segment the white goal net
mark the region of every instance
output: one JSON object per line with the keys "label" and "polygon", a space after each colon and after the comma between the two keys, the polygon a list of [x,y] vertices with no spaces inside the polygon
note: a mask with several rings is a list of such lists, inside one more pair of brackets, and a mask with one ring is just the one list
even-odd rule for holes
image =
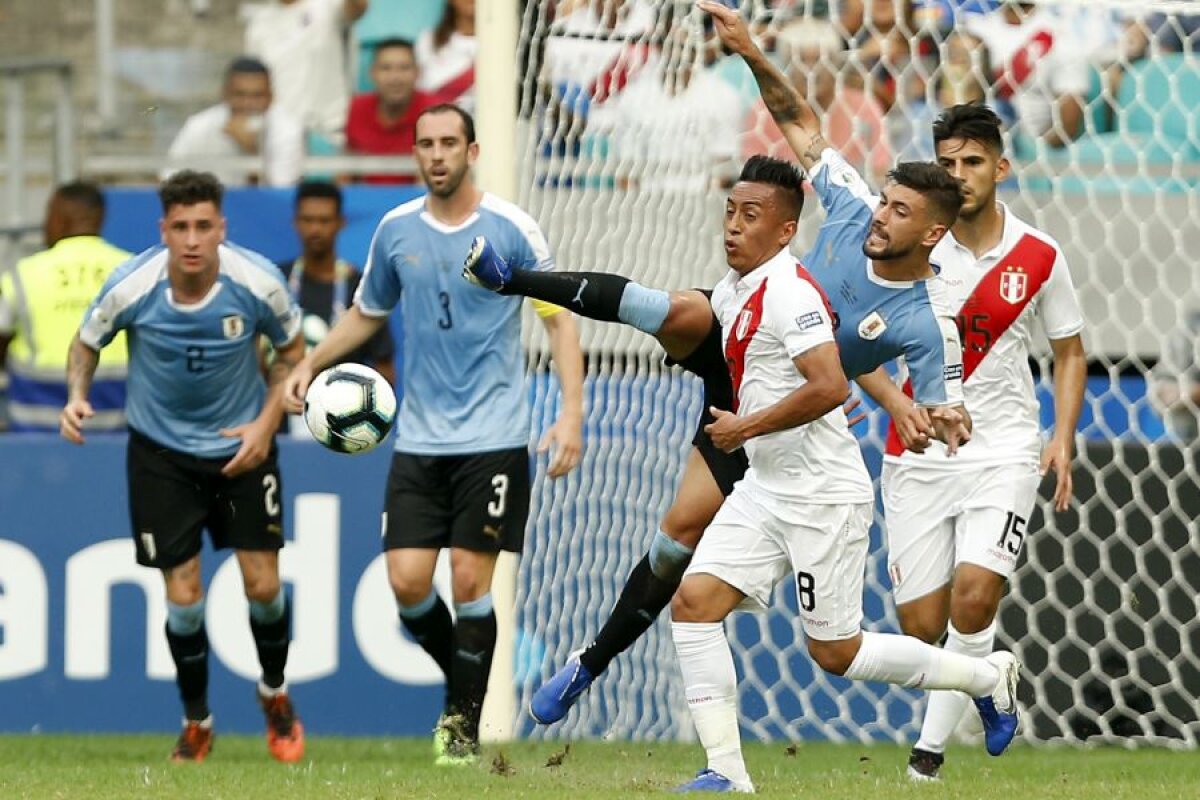
{"label": "white goal net", "polygon": [[[1200,383],[1200,193],[1200,8],[1189,3],[1057,2],[1040,3],[747,0],[741,4],[765,45],[824,116],[829,140],[876,182],[895,160],[931,159],[930,121],[948,103],[983,99],[1006,114],[1015,176],[1001,198],[1019,215],[1056,237],[1066,252],[1088,324],[1089,378],[1075,471],[1076,502],[1061,516],[1041,502],[1021,565],[1001,609],[999,646],[1014,648],[1027,667],[1025,736],[1037,740],[1150,742],[1194,747],[1200,734],[1200,606],[1200,489],[1194,396]],[[747,69],[715,48],[689,0],[545,0],[525,4],[521,52],[521,204],[540,220],[564,270],[606,270],[665,288],[711,287],[724,272],[719,228],[724,191],[750,153],[780,151]],[[539,682],[594,636],[670,503],[699,410],[699,386],[691,377],[663,366],[656,342],[630,328],[581,321],[588,362],[586,456],[579,470],[557,485],[539,474],[518,593],[518,694],[522,709]],[[729,625],[740,678],[742,723],[749,736],[778,739],[915,740],[925,699],[918,693],[831,678],[812,667],[798,631],[794,596],[782,589],[770,614],[737,616]],[[661,621],[596,684],[563,723],[532,735],[658,739],[691,735],[668,627]],[[879,525],[873,531],[865,603],[868,628],[897,630]],[[869,465],[877,475],[885,420],[876,412],[861,440]],[[535,416],[543,427],[554,415],[552,387],[537,369]],[[823,212],[809,202],[795,250],[812,240]],[[1052,419],[1048,359],[1037,361],[1044,419]]]}

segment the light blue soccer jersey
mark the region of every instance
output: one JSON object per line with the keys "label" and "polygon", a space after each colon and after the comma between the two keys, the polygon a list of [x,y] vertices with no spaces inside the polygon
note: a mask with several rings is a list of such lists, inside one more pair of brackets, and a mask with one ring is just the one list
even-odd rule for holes
{"label": "light blue soccer jersey", "polygon": [[424,198],[415,199],[389,212],[377,228],[355,301],[366,316],[385,316],[399,303],[404,331],[402,373],[403,399],[397,422],[396,451],[425,455],[459,455],[527,446],[530,433],[520,315],[523,297],[498,295],[461,279],[462,265],[475,236],[485,235],[498,254],[516,269],[549,270],[554,265],[546,239],[535,221],[517,206],[485,193],[477,211],[460,226],[446,226],[426,211]]}
{"label": "light blue soccer jersey", "polygon": [[836,337],[845,373],[853,379],[897,358],[902,359],[912,383],[916,403],[923,406],[957,405],[962,403],[962,354],[953,311],[940,277],[915,281],[888,281],[877,276],[862,249],[877,201],[858,172],[834,150],[827,147],[810,179],[827,215],[809,252],[801,261],[826,292],[839,321]]}
{"label": "light blue soccer jersey", "polygon": [[168,251],[156,245],[115,269],[84,316],[79,335],[83,344],[98,350],[108,344],[119,330],[127,331],[129,354],[127,417],[130,428],[173,450],[207,458],[230,457],[240,446],[240,439],[221,437],[218,431],[253,421],[261,411],[267,389],[259,367],[258,336],[263,333],[279,348],[298,335],[301,316],[278,269],[262,255],[226,242],[219,247],[219,278],[205,299],[185,306],[174,302],[167,274]]}

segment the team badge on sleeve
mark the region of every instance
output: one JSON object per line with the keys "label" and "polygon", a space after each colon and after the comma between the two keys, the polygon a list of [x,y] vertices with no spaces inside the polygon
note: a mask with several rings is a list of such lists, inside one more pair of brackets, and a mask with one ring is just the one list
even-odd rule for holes
{"label": "team badge on sleeve", "polygon": [[245,322],[242,316],[237,314],[222,317],[222,327],[225,338],[230,339],[238,339],[245,333]]}
{"label": "team badge on sleeve", "polygon": [[1011,304],[1017,304],[1025,299],[1028,287],[1028,276],[1022,267],[1011,265],[1005,267],[999,278],[999,291],[1001,298]]}

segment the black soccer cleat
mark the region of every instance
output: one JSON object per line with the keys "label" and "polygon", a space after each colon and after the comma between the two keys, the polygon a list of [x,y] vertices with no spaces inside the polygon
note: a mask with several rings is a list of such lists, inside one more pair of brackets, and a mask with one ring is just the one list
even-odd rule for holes
{"label": "black soccer cleat", "polygon": [[940,782],[940,769],[944,762],[944,754],[913,748],[908,762],[907,773],[908,778],[915,782]]}

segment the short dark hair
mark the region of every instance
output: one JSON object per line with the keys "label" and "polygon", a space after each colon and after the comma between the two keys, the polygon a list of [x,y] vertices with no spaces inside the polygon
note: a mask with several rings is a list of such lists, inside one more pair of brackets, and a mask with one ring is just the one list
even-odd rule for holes
{"label": "short dark hair", "polygon": [[953,224],[956,220],[964,200],[961,183],[938,163],[909,161],[900,163],[887,174],[888,181],[918,192],[926,199],[932,213],[942,222],[948,226]]}
{"label": "short dark hair", "polygon": [[399,37],[390,37],[377,42],[373,44],[372,61],[382,52],[387,49],[396,48],[406,49],[415,56],[415,50],[414,43],[407,39]]}
{"label": "short dark hair", "polygon": [[988,106],[980,103],[957,104],[946,109],[937,117],[932,126],[933,139],[935,146],[948,139],[957,138],[978,142],[998,153],[1003,152],[1002,122],[997,114]]}
{"label": "short dark hair", "polygon": [[221,208],[224,188],[220,182],[212,173],[183,170],[171,176],[160,185],[159,194],[164,214],[168,213],[171,208],[177,205],[190,206],[210,201],[219,211]]}
{"label": "short dark hair", "polygon": [[227,82],[233,75],[254,74],[259,74],[269,78],[270,72],[266,64],[259,59],[247,56],[241,56],[232,60],[226,70],[225,78]]}
{"label": "short dark hair", "polygon": [[105,200],[102,192],[96,184],[84,181],[73,181],[60,185],[54,192],[55,197],[62,201],[69,203],[102,219],[105,211]]}
{"label": "short dark hair", "polygon": [[763,155],[754,155],[745,163],[737,181],[765,184],[779,189],[785,198],[786,210],[791,218],[798,219],[802,211],[804,202],[803,177],[795,165],[789,162]]}
{"label": "short dark hair", "polygon": [[341,189],[334,183],[324,180],[305,180],[298,184],[295,196],[294,206],[297,211],[301,203],[304,199],[328,199],[334,201],[337,212],[340,216],[343,206],[343,195]]}
{"label": "short dark hair", "polygon": [[462,122],[468,144],[474,143],[476,139],[475,123],[472,116],[458,105],[451,103],[440,103],[427,108],[421,112],[414,123],[414,131],[422,117],[432,114],[445,113],[456,113]]}

